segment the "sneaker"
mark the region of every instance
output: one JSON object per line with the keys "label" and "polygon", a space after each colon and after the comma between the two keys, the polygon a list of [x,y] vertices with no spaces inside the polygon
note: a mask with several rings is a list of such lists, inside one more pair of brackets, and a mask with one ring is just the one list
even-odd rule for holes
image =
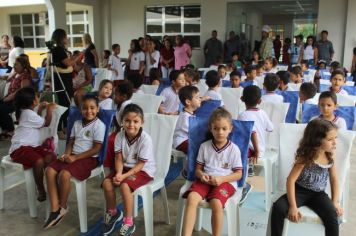
{"label": "sneaker", "polygon": [[242,194],[239,204],[240,206],[244,203],[247,198],[248,194],[250,193],[252,189],[252,185],[250,185],[250,184],[246,182],[244,188],[243,186]]}
{"label": "sneaker", "polygon": [[104,235],[108,235],[114,230],[116,223],[123,219],[123,215],[121,211],[118,211],[116,215],[112,216],[108,213],[105,213],[104,219],[103,230],[102,230]]}
{"label": "sneaker", "polygon": [[129,236],[133,234],[135,230],[135,224],[131,225],[125,224],[124,223],[121,227],[119,234],[121,236]]}
{"label": "sneaker", "polygon": [[248,169],[248,177],[253,177],[255,174],[254,169],[254,165],[253,164],[249,164]]}
{"label": "sneaker", "polygon": [[68,212],[68,206],[67,209],[61,207],[55,212],[51,212],[44,226],[43,227],[44,229],[48,229],[58,224]]}

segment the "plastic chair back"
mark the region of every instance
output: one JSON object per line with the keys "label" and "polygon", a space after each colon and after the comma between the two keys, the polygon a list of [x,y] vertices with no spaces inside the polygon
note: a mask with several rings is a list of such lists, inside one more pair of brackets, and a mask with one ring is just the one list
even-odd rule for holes
{"label": "plastic chair back", "polygon": [[243,88],[226,88],[222,87],[221,89],[220,87],[220,93],[221,93],[225,108],[230,112],[233,118],[237,118],[238,114],[246,108],[244,103],[242,102],[240,98],[241,98],[243,90]]}
{"label": "plastic chair back", "polygon": [[94,81],[93,88],[94,91],[98,91],[99,87],[100,84],[102,80],[109,79],[107,80],[112,80],[112,74],[113,72],[105,68],[96,68],[95,75],[94,79],[92,80]]}
{"label": "plastic chair back", "polygon": [[160,105],[162,103],[163,99],[163,97],[149,94],[140,94],[134,93],[131,99],[133,101],[131,102],[138,105],[142,108],[144,113],[157,113]]}
{"label": "plastic chair back", "polygon": [[158,85],[148,85],[142,84],[144,85],[141,85],[140,89],[144,92],[142,93],[148,94],[155,95],[157,91],[158,87]]}
{"label": "plastic chair back", "polygon": [[195,111],[195,115],[199,117],[209,117],[213,111],[217,108],[221,106],[221,101],[219,100],[210,100],[203,102],[199,108]]}
{"label": "plastic chair back", "polygon": [[284,103],[290,103],[286,118],[286,123],[295,123],[296,119],[297,112],[299,99],[299,92],[297,91],[283,91],[279,93],[284,97]]}

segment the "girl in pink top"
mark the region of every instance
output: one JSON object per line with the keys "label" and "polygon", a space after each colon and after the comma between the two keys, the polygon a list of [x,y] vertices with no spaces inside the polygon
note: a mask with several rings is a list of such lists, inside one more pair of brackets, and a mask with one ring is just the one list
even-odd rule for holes
{"label": "girl in pink top", "polygon": [[180,70],[182,66],[185,66],[190,63],[190,58],[192,54],[191,48],[188,44],[184,43],[182,35],[177,35],[176,38],[176,45],[174,53],[175,59],[175,68],[176,70]]}

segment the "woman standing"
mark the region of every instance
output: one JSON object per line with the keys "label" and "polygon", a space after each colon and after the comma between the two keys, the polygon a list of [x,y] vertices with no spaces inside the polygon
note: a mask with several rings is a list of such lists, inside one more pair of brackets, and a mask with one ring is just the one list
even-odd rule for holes
{"label": "woman standing", "polygon": [[16,59],[19,55],[24,54],[24,42],[21,37],[17,36],[13,36],[12,41],[13,46],[10,52],[9,51],[8,65],[11,67],[13,67]]}
{"label": "woman standing", "polygon": [[8,69],[8,60],[10,49],[11,49],[11,45],[9,43],[9,37],[8,35],[4,35],[1,37],[2,41],[2,45],[0,47],[0,67]]}
{"label": "woman standing", "polygon": [[308,64],[309,66],[314,65],[312,66],[316,65],[318,56],[318,50],[316,46],[315,48],[315,42],[314,37],[310,35],[310,36],[307,37],[307,41],[305,45],[304,46],[304,50],[302,50],[302,56],[303,60],[308,61]]}
{"label": "woman standing", "polygon": [[87,34],[84,34],[82,38],[85,49],[84,52],[84,63],[88,65],[91,68],[98,68],[99,66],[99,61],[97,52],[91,38],[90,34],[86,33]]}
{"label": "woman standing", "polygon": [[175,59],[174,50],[172,46],[172,41],[168,38],[167,37],[164,41],[164,45],[161,49],[160,52],[161,56],[160,60],[161,66],[162,78],[169,78],[169,76],[170,72],[174,69],[174,65]]}
{"label": "woman standing", "polygon": [[192,51],[190,46],[184,42],[182,35],[177,35],[176,38],[176,46],[174,51],[175,61],[175,69],[178,70],[190,63],[190,59],[192,55]]}

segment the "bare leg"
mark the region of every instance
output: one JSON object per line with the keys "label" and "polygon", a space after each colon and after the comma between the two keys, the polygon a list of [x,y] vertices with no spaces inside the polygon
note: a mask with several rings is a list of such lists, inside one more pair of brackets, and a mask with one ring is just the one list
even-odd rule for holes
{"label": "bare leg", "polygon": [[33,168],[35,182],[37,187],[38,193],[38,195],[37,200],[41,202],[45,200],[46,200],[46,194],[43,181],[44,179],[44,160],[42,159],[38,159],[35,164]]}
{"label": "bare leg", "polygon": [[196,213],[197,207],[202,198],[197,192],[190,192],[187,199],[186,203],[186,207],[184,215],[183,224],[183,236],[188,236],[192,235],[193,229],[196,219]]}
{"label": "bare leg", "polygon": [[209,202],[210,206],[212,210],[211,222],[212,226],[212,234],[213,236],[217,236],[221,235],[222,228],[223,224],[223,208],[221,203],[220,200],[216,199],[211,199]]}
{"label": "bare leg", "polygon": [[57,182],[57,174],[58,174],[53,168],[49,167],[46,170],[46,175],[47,187],[51,205],[51,211],[54,212],[58,210],[59,208],[59,197]]}
{"label": "bare leg", "polygon": [[51,154],[49,154],[45,156],[44,159],[44,165],[45,169],[52,161],[54,161],[53,155]]}
{"label": "bare leg", "polygon": [[103,182],[102,187],[103,189],[106,202],[106,208],[108,209],[112,209],[116,208],[116,200],[115,187],[110,179],[105,179]]}
{"label": "bare leg", "polygon": [[59,189],[60,203],[61,207],[66,208],[67,208],[67,202],[69,194],[71,189],[71,185],[70,181],[71,175],[69,171],[68,171],[65,170],[61,171],[59,175],[60,175],[59,180],[60,185]]}
{"label": "bare leg", "polygon": [[133,215],[133,210],[134,198],[130,188],[127,183],[122,183],[120,186],[120,192],[123,200],[124,208],[124,216],[127,217],[132,217]]}

